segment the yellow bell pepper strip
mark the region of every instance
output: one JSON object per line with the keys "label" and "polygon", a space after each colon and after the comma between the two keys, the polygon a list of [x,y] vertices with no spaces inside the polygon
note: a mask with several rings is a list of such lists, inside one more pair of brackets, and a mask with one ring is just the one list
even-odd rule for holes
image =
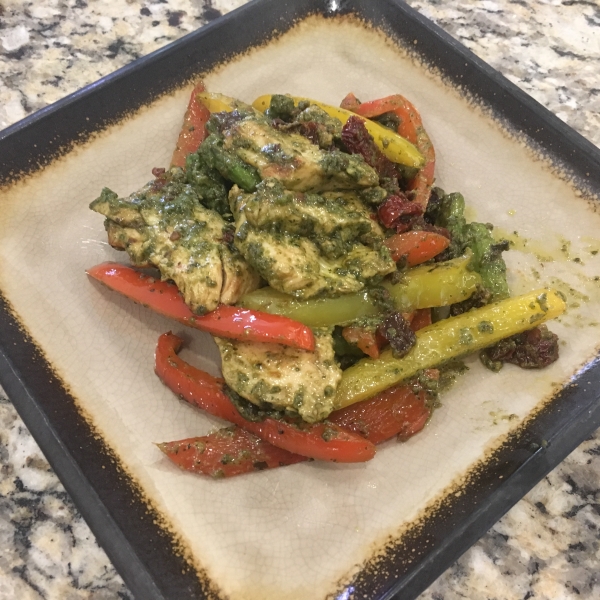
{"label": "yellow bell pepper strip", "polygon": [[234,98],[219,93],[201,92],[196,94],[196,99],[204,105],[211,113],[220,112],[231,112],[237,108],[248,107],[248,105]]}
{"label": "yellow bell pepper strip", "polygon": [[243,307],[279,315],[286,316],[311,327],[326,327],[350,322],[360,318],[375,316],[379,313],[379,309],[371,300],[367,292],[356,293],[334,298],[323,298],[304,300],[298,300],[291,296],[269,287],[266,287],[244,295],[239,304]]}
{"label": "yellow bell pepper strip", "polygon": [[[365,126],[377,145],[389,160],[411,167],[420,168],[424,165],[425,158],[414,145],[389,129],[369,119],[365,119]],[[337,118],[343,125],[354,113],[350,111],[314,100],[305,98],[291,96],[295,103],[306,101],[319,107],[332,117]],[[262,113],[269,107],[272,95],[261,95],[251,105]]]}
{"label": "yellow bell pepper strip", "polygon": [[470,269],[471,253],[467,251],[465,255],[451,260],[430,265],[421,265],[405,272],[403,281],[396,284],[385,283],[384,286],[390,294],[393,303],[400,312],[409,312],[417,309],[446,306],[462,301],[470,297],[481,283],[480,275]]}
{"label": "yellow bell pepper strip", "polygon": [[383,351],[377,360],[363,359],[345,371],[336,394],[336,410],[369,398],[390,387],[417,374],[420,370],[434,367],[449,360],[483,349],[503,339],[530,329],[563,313],[566,307],[564,300],[554,290],[540,289],[520,296],[503,300],[433,324],[418,331],[416,346],[403,358],[396,359],[390,350]]}
{"label": "yellow bell pepper strip", "polygon": [[[396,284],[384,283],[396,308],[402,312],[410,312],[417,309],[444,306],[465,300],[470,297],[481,283],[480,275],[469,270],[470,254],[445,262],[432,265],[423,265],[406,271],[402,282]],[[325,327],[348,324],[358,319],[375,316],[380,313],[380,309],[367,292],[362,292],[340,296],[336,298],[323,298],[304,300],[298,300],[291,296],[267,287],[249,293],[243,296],[240,302],[241,306],[251,309],[284,316],[312,327]]]}

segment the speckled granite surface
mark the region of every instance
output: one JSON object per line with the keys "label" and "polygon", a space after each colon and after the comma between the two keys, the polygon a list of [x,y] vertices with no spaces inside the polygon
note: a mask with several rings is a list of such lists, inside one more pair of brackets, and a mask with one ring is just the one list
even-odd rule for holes
{"label": "speckled granite surface", "polygon": [[[37,0],[0,0],[0,129],[141,56],[160,47],[245,2],[241,0]],[[600,434],[595,434],[537,486],[421,596],[420,600],[600,599]],[[411,0],[413,5],[594,143],[600,146],[600,2],[596,0]],[[131,595],[102,552],[4,394],[0,395],[0,600],[55,599],[62,600],[131,598]]]}

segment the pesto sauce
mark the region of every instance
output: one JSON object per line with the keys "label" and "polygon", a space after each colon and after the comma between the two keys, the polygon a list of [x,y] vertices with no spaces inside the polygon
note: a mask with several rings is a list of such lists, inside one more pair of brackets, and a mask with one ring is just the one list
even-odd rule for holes
{"label": "pesto sauce", "polygon": [[462,345],[470,345],[473,341],[473,335],[470,330],[469,328],[464,328],[460,329],[460,334],[459,343]]}
{"label": "pesto sauce", "polygon": [[[431,411],[441,406],[440,396],[451,388],[460,376],[467,372],[469,369],[464,362],[455,359],[447,362],[436,369],[430,370],[430,369],[419,371],[415,377],[408,381],[407,385],[411,386],[415,395],[423,391],[426,393],[426,404]],[[437,377],[435,374],[436,370],[438,373]]]}
{"label": "pesto sauce", "polygon": [[493,333],[494,329],[493,325],[491,322],[487,321],[482,321],[477,325],[479,333]]}
{"label": "pesto sauce", "polygon": [[225,392],[230,399],[239,413],[246,419],[253,422],[261,422],[268,418],[283,420],[286,416],[286,412],[282,410],[277,410],[268,405],[259,406],[245,399],[227,385],[223,387]]}

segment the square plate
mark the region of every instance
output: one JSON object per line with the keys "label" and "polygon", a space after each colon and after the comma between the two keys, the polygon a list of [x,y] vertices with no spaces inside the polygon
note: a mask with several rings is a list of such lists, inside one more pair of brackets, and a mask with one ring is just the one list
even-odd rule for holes
{"label": "square plate", "polygon": [[[270,599],[415,597],[533,485],[599,425],[596,317],[600,303],[595,273],[600,265],[596,204],[600,189],[600,151],[409,7],[391,0],[338,2],[258,0],[7,129],[0,140],[0,178],[4,184],[0,222],[1,273],[0,379],[11,399],[129,587],[140,598],[193,598]],[[125,196],[149,179],[151,167],[166,165],[179,129],[191,81],[202,74],[209,89],[249,100],[262,93],[288,92],[336,103],[350,90],[365,100],[400,91],[419,107],[436,148],[438,185],[465,193],[475,220],[493,222],[516,242],[508,258],[513,293],[552,284],[569,295],[569,312],[551,327],[564,339],[561,360],[541,373],[520,372],[510,366],[494,376],[470,360],[471,371],[447,395],[425,431],[405,444],[383,444],[375,460],[365,465],[302,464],[231,480],[214,481],[183,473],[166,463],[152,442],[204,434],[219,423],[176,400],[152,374],[154,343],[173,324],[87,281],[84,268],[107,259],[125,260],[107,246],[101,220],[86,207],[105,184]],[[193,331],[188,356],[213,372],[218,370],[217,354],[208,337]]]}

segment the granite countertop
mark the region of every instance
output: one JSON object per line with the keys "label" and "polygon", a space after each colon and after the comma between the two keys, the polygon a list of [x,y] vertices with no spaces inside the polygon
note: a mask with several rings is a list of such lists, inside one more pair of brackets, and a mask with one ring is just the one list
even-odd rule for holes
{"label": "granite countertop", "polygon": [[[0,129],[245,3],[241,0],[51,0],[1,0],[0,5]],[[492,599],[592,599],[600,596],[600,433],[596,433],[556,468],[422,595],[419,600]],[[410,4],[439,25],[590,140],[600,147],[600,3],[596,0],[409,0]],[[0,600],[57,599],[65,600],[90,598],[101,600],[133,598],[90,532],[0,387]]]}

